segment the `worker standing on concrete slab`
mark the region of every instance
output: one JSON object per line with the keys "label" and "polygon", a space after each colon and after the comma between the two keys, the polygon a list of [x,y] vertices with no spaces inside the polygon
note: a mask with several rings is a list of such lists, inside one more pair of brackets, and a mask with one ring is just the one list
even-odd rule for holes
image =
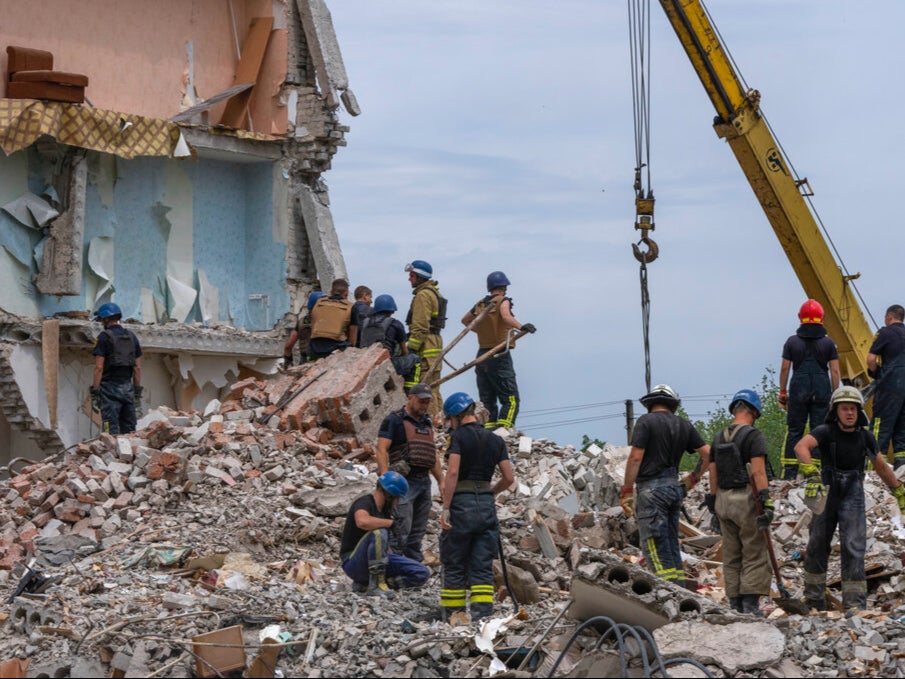
{"label": "worker standing on concrete slab", "polygon": [[402,323],[392,317],[397,308],[396,302],[391,295],[384,294],[378,296],[374,303],[373,313],[364,319],[359,328],[359,344],[360,348],[366,348],[376,343],[382,344],[389,353],[396,372],[406,381],[413,376],[416,365],[419,361],[419,356],[408,351],[406,332]]}
{"label": "worker standing on concrete slab", "polygon": [[[446,300],[440,294],[437,282],[431,279],[433,274],[431,265],[424,260],[415,260],[405,267],[413,292],[413,297],[406,321],[408,328],[408,349],[420,357],[420,361],[411,380],[405,383],[406,390],[420,382],[431,384],[439,380],[442,366],[438,360],[443,348],[443,340],[440,333],[445,326],[446,318]],[[430,413],[433,417],[440,412],[442,398],[438,387],[434,387]]]}
{"label": "worker standing on concrete slab", "polygon": [[293,363],[293,349],[296,343],[299,342],[299,349],[300,357],[306,358],[307,350],[311,335],[311,311],[314,305],[325,293],[321,291],[312,291],[308,297],[306,307],[306,313],[300,313],[295,328],[291,333],[284,346],[284,367],[290,367]]}
{"label": "worker standing on concrete slab", "polygon": [[[457,392],[446,399],[443,409],[453,431],[447,454],[447,469],[443,492],[443,509],[441,515],[440,557],[443,568],[441,603],[446,621],[454,612],[466,610],[466,595],[470,589],[470,613],[472,621],[492,615],[494,594],[493,561],[499,553],[499,526],[494,499],[496,495],[509,488],[515,479],[504,440],[478,424],[475,414],[475,402],[467,393]],[[497,483],[490,485],[497,468],[501,475]]]}
{"label": "worker standing on concrete slab", "polygon": [[[905,509],[905,489],[879,450],[876,438],[865,428],[868,423],[861,394],[856,387],[842,386],[833,393],[826,424],[817,427],[801,439],[795,450],[802,474],[808,478],[804,501],[813,508],[814,515],[809,528],[809,538],[805,560],[805,602],[818,610],[826,610],[826,586],[828,562],[834,533],[838,524],[841,565],[843,606],[850,612],[865,609],[867,588],[864,559],[866,546],[866,518],[863,480],[866,462],[870,461],[881,480],[890,488],[897,501],[900,512]],[[819,447],[822,453],[821,468],[814,465],[810,452]]]}
{"label": "worker standing on concrete slab", "polygon": [[337,349],[341,351],[357,343],[357,326],[352,323],[352,303],[348,301],[349,283],[344,279],[335,279],[332,284],[330,294],[317,300],[311,311],[311,338],[308,345],[308,360],[313,361],[327,356]]}
{"label": "worker standing on concrete slab", "polygon": [[[807,428],[811,430],[823,423],[829,408],[830,396],[840,383],[839,357],[835,342],[829,337],[823,323],[824,309],[816,300],[808,299],[799,310],[800,325],[795,335],[788,338],[783,347],[779,383],[778,405],[787,410],[787,429],[781,462],[783,479],[793,479],[797,477],[798,465],[794,450]],[[793,375],[788,383],[790,370]]]}
{"label": "worker standing on concrete slab", "polygon": [[[675,414],[681,400],[671,386],[660,384],[639,400],[649,412],[639,418],[633,430],[630,455],[627,462],[620,503],[627,516],[637,515],[641,543],[647,567],[661,578],[685,586],[685,574],[679,547],[679,519],[683,500],[687,493],[698,481],[708,462],[710,449],[691,423]],[[678,466],[685,452],[698,453],[700,458],[693,471],[680,482],[678,478]]]}
{"label": "worker standing on concrete slab", "polygon": [[410,389],[405,408],[388,414],[381,424],[377,439],[376,458],[379,475],[391,470],[400,473],[407,481],[407,492],[396,508],[397,530],[392,539],[392,545],[396,552],[416,561],[423,562],[422,543],[427,527],[432,501],[431,474],[435,478],[438,488],[442,488],[443,480],[442,465],[435,445],[433,422],[428,412],[432,394],[429,384],[419,383]]}
{"label": "worker standing on concrete slab", "polygon": [[353,304],[351,320],[351,325],[355,325],[358,329],[358,341],[353,345],[361,348],[361,330],[364,320],[370,316],[373,312],[372,303],[373,302],[372,291],[368,286],[360,285],[355,288],[353,295],[355,300]]}
{"label": "worker standing on concrete slab", "polygon": [[[510,339],[506,349],[475,367],[479,397],[489,414],[485,428],[492,429],[514,427],[520,404],[519,392],[511,354],[516,342]],[[479,347],[477,358],[509,339],[513,330],[523,330],[532,334],[536,329],[532,323],[521,324],[512,314],[512,301],[506,294],[510,281],[503,271],[496,271],[488,274],[486,285],[488,294],[474,305],[462,318],[462,324],[468,327],[488,305],[494,305],[472,330],[478,334]]]}
{"label": "worker standing on concrete slab", "polygon": [[122,314],[120,307],[113,302],[100,305],[93,319],[101,321],[104,329],[98,336],[92,353],[95,357],[92,385],[90,389],[93,407],[101,413],[104,432],[116,435],[133,432],[137,429],[136,403],[140,403],[143,390],[141,384],[141,361],[142,351],[138,338],[120,325]]}
{"label": "worker standing on concrete slab", "polygon": [[422,586],[430,576],[429,568],[419,563],[389,550],[388,533],[393,530],[395,521],[391,516],[392,509],[409,488],[401,474],[390,471],[380,475],[374,491],[355,500],[348,510],[341,540],[340,555],[343,570],[353,581],[353,589],[371,595],[392,598],[391,587],[396,589]]}
{"label": "worker standing on concrete slab", "polygon": [[874,396],[872,429],[877,439],[880,451],[886,455],[891,441],[893,446],[894,464],[895,469],[905,465],[905,323],[905,308],[896,304],[888,308],[885,315],[885,325],[878,333],[867,355],[868,372],[877,382]]}

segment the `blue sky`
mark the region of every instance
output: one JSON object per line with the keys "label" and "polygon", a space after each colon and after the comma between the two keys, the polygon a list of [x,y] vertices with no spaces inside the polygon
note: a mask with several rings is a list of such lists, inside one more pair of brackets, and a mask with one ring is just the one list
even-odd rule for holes
{"label": "blue sky", "polygon": [[[577,445],[585,434],[619,444],[625,440],[622,402],[645,392],[638,265],[632,255],[634,157],[628,24],[626,3],[605,0],[509,1],[334,0],[329,3],[350,82],[363,112],[359,117],[340,116],[351,129],[327,176],[334,218],[352,281],[395,296],[403,317],[411,296],[403,266],[414,258],[430,261],[451,308],[446,340],[459,333],[458,319],[483,294],[486,273],[501,269],[511,278],[516,317],[539,328],[515,353],[523,409],[517,425],[529,435]],[[657,2],[652,6],[651,165],[660,258],[650,266],[652,382],[669,382],[686,400],[687,412],[699,416],[726,402],[719,396],[759,384],[767,367],[778,369],[783,342],[797,327],[797,310],[806,297],[730,149],[712,130],[713,108]],[[863,273],[857,285],[877,321],[890,303],[905,303],[900,261],[905,232],[899,226],[897,204],[905,139],[896,118],[903,108],[901,27],[905,21],[905,2],[882,0],[857,5],[834,0],[764,1],[757,3],[709,3],[711,15],[747,83],[762,92],[762,108],[790,161],[816,192],[813,201],[849,271]],[[448,357],[457,367],[473,357],[477,342],[466,338]],[[472,372],[444,385],[444,395],[461,389],[476,394]]]}

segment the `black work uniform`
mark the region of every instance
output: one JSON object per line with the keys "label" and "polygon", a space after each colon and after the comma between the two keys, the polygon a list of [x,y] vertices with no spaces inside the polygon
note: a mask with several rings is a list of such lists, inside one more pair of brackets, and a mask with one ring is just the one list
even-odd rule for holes
{"label": "black work uniform", "polygon": [[867,588],[864,559],[866,546],[866,516],[863,481],[866,459],[874,460],[878,450],[876,440],[872,433],[860,427],[851,433],[841,430],[836,423],[828,423],[817,428],[810,433],[817,441],[823,453],[821,473],[822,482],[829,488],[824,512],[813,517],[809,529],[809,538],[805,560],[805,599],[811,606],[824,611],[826,607],[825,595],[828,563],[834,532],[839,525],[843,604],[846,609],[865,609]]}
{"label": "black work uniform", "polygon": [[[515,341],[510,341],[509,346],[492,357],[475,366],[476,383],[481,402],[488,411],[488,420],[484,427],[491,429],[502,427],[514,428],[520,405],[520,398],[511,350],[515,347]],[[486,296],[472,308],[471,313],[475,316],[479,315],[484,307],[492,301],[498,303],[475,328],[479,338],[479,347],[476,358],[480,357],[495,347],[507,340],[512,329],[503,322],[499,308],[508,300],[511,311],[512,299],[499,294]]]}
{"label": "black work uniform", "polygon": [[496,467],[509,458],[505,444],[501,438],[475,422],[466,424],[453,431],[447,457],[455,455],[461,456],[458,481],[450,506],[451,529],[442,531],[440,539],[440,557],[443,570],[443,584],[441,592],[441,604],[447,620],[452,613],[466,609],[466,592],[470,588],[470,612],[473,621],[493,613],[494,582],[492,564],[498,552],[499,528],[491,482]]}
{"label": "black work uniform", "polygon": [[869,351],[882,359],[874,400],[872,429],[881,452],[886,454],[892,441],[894,454],[894,468],[897,469],[905,463],[905,324],[898,322],[881,328]]}
{"label": "black work uniform", "polygon": [[[804,435],[807,427],[812,430],[824,423],[829,407],[832,390],[828,369],[829,361],[838,360],[838,352],[835,342],[827,336],[825,327],[820,324],[802,324],[793,336],[788,338],[783,348],[782,358],[792,363],[792,374],[789,386],[787,412],[787,429],[781,462],[783,479],[795,479],[798,472],[798,464],[794,448]],[[815,460],[820,454],[814,451]]]}
{"label": "black work uniform", "polygon": [[693,453],[706,444],[691,423],[668,411],[657,411],[641,415],[633,431],[631,445],[644,450],[636,482],[636,514],[642,548],[648,568],[661,578],[683,585],[685,576],[679,545],[679,518],[686,489],[678,480],[678,465],[685,452]]}
{"label": "black work uniform", "polygon": [[104,357],[103,370],[100,385],[100,405],[104,431],[114,435],[135,432],[137,420],[134,398],[133,374],[136,361],[142,354],[140,343],[135,335],[118,324],[114,324],[99,333],[92,355]]}

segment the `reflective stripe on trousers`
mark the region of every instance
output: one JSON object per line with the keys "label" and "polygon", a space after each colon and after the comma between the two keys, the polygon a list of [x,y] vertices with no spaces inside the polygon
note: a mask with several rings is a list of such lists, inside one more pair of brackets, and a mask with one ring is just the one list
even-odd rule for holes
{"label": "reflective stripe on trousers", "polygon": [[679,520],[682,503],[685,496],[685,487],[678,483],[674,472],[670,472],[668,476],[644,481],[636,483],[636,513],[642,547],[648,567],[658,577],[684,585],[685,574],[679,547]]}
{"label": "reflective stripe on trousers", "polygon": [[[514,427],[519,409],[520,399],[511,353],[507,352],[485,361],[475,366],[476,380],[480,399],[487,410],[489,414],[487,426],[491,428],[498,426],[509,428]],[[479,349],[477,356],[485,354],[487,349]]]}

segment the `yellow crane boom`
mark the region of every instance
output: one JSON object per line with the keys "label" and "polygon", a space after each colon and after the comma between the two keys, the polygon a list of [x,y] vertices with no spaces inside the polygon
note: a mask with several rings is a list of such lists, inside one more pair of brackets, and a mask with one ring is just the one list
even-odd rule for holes
{"label": "yellow crane boom", "polygon": [[825,325],[829,335],[838,344],[841,377],[862,388],[868,383],[866,357],[874,335],[849,283],[860,274],[846,276],[836,261],[804,196],[801,189],[808,189],[806,180],[797,180],[759,109],[760,93],[752,89],[746,90],[700,0],[659,0],[716,111],[714,126],[717,135],[727,141],[773,228],[807,296],[821,302],[825,311]]}

